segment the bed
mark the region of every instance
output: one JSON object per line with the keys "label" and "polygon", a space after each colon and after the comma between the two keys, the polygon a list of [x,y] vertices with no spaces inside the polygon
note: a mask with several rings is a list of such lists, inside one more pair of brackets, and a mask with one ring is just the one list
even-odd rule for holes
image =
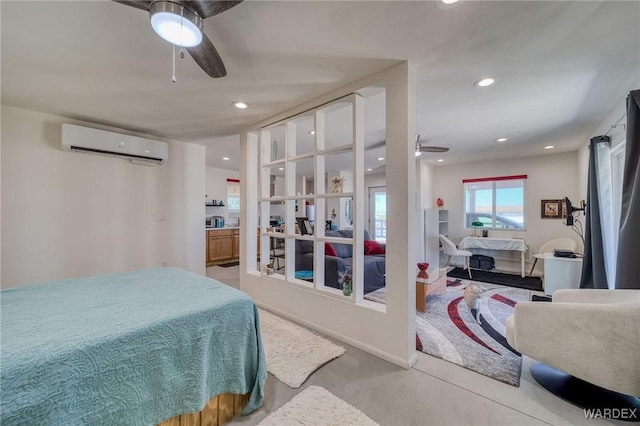
{"label": "bed", "polygon": [[256,304],[246,294],[211,279],[175,268],[156,268],[117,274],[60,281],[7,289],[1,292],[1,383],[2,394],[0,423],[4,425],[25,424],[69,425],[154,425],[181,414],[197,412],[212,404],[229,405],[245,414],[252,412],[262,404],[264,386],[267,375]]}

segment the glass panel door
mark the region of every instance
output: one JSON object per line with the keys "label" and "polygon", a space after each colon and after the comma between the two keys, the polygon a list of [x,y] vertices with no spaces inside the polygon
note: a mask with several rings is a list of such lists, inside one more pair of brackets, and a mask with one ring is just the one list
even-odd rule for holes
{"label": "glass panel door", "polygon": [[386,243],[386,187],[370,187],[369,190],[369,233],[371,239],[382,243]]}

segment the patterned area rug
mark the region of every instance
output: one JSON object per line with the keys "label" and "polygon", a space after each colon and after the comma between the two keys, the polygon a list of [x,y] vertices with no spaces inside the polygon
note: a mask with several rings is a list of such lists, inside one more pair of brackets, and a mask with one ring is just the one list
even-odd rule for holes
{"label": "patterned area rug", "polygon": [[[479,281],[485,283],[489,283],[518,288],[538,291],[542,292],[543,290],[542,281],[540,277],[521,277],[520,275],[503,273],[492,271],[487,271],[476,269],[472,269],[472,277],[473,281]],[[468,272],[464,269],[456,267],[447,273],[448,277],[453,278],[468,279]]]}
{"label": "patterned area rug", "polygon": [[[514,386],[519,386],[522,361],[520,354],[508,345],[505,336],[505,325],[507,317],[511,314],[516,303],[530,300],[530,291],[510,287],[459,279],[448,280],[446,295],[427,295],[427,313],[416,312],[416,349],[420,351]],[[480,300],[480,325],[474,319],[475,310],[470,310],[463,298],[463,290],[471,283],[479,285],[483,291]],[[385,303],[385,288],[366,294],[365,299]]]}

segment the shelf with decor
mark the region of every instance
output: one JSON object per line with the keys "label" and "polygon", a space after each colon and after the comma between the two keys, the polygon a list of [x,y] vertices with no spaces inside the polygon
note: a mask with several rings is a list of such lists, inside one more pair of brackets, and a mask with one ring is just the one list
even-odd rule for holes
{"label": "shelf with decor", "polygon": [[441,251],[441,247],[439,239],[439,235],[449,236],[448,210],[442,209],[426,209],[424,212],[424,230],[425,252],[425,259],[430,265],[437,266],[441,265],[445,260]]}

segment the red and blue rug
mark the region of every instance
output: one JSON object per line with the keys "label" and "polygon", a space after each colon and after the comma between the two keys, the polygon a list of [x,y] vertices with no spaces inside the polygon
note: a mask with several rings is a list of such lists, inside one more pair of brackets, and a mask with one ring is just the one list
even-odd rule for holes
{"label": "red and blue rug", "polygon": [[[447,287],[447,294],[427,296],[427,313],[416,312],[416,349],[420,351],[514,386],[519,386],[522,361],[520,354],[508,345],[505,336],[505,326],[507,317],[511,314],[516,303],[529,300],[531,291],[527,290],[459,279],[449,279]],[[480,325],[475,320],[473,314],[463,299],[464,288],[471,283],[479,285],[483,291],[480,304]],[[384,303],[385,299],[384,288],[365,295],[366,299]]]}

